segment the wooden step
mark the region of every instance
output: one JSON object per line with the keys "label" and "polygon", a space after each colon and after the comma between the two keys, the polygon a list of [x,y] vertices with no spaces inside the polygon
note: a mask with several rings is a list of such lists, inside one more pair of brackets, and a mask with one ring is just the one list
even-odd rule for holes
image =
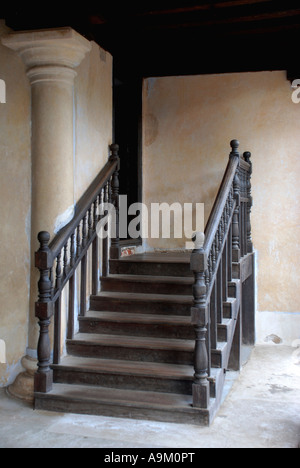
{"label": "wooden step", "polygon": [[224,363],[226,362],[228,355],[228,346],[227,342],[218,342],[217,345],[217,349],[212,349],[211,352],[211,363],[214,368],[218,368],[225,369],[226,371],[227,364]]}
{"label": "wooden step", "polygon": [[209,425],[216,411],[217,400],[213,398],[209,408],[205,410],[192,407],[192,396],[172,393],[162,393],[147,391],[137,391],[85,385],[75,385],[59,384],[57,383],[53,385],[53,390],[47,394],[39,393],[35,393],[35,409],[53,411],[96,415],[159,421],[167,422],[202,425]]}
{"label": "wooden step", "polygon": [[193,366],[179,365],[160,363],[133,361],[76,357],[72,356],[66,356],[59,365],[53,365],[54,375],[54,381],[57,383],[99,385],[103,387],[118,388],[137,390],[176,393],[191,395],[194,371]]}
{"label": "wooden step", "polygon": [[68,353],[74,356],[89,357],[99,357],[105,359],[119,359],[135,361],[160,362],[174,364],[192,365],[194,352],[195,342],[191,340],[184,340],[172,339],[114,335],[92,334],[79,333],[73,340],[67,340],[67,349]]}
{"label": "wooden step", "polygon": [[190,311],[193,300],[193,296],[177,295],[148,294],[117,292],[101,292],[97,295],[91,296],[90,303],[90,309],[99,311],[126,312],[144,314],[150,313],[154,314],[190,316]]}
{"label": "wooden step", "polygon": [[228,298],[226,302],[223,303],[223,317],[226,319],[236,319],[237,316],[239,311],[238,312],[239,301],[236,300],[238,299],[232,298]]}
{"label": "wooden step", "polygon": [[122,292],[144,293],[157,294],[188,295],[192,295],[192,287],[194,283],[194,278],[190,277],[184,277],[137,275],[115,275],[111,274],[110,276],[101,279],[101,291]]}
{"label": "wooden step", "polygon": [[133,275],[150,275],[154,276],[193,277],[193,274],[190,269],[190,253],[182,252],[176,252],[172,253],[151,253],[139,255],[134,255],[129,257],[125,257],[119,260],[110,260],[110,274]]}
{"label": "wooden step", "polygon": [[223,320],[222,324],[218,324],[218,342],[227,342],[230,338],[232,336],[234,324],[234,319],[223,319]]}
{"label": "wooden step", "polygon": [[85,317],[79,317],[79,331],[82,333],[94,333],[120,335],[142,336],[181,339],[195,339],[195,334],[194,329],[191,324],[191,320],[189,316],[166,315],[140,314],[135,314],[123,312],[97,311],[89,311]]}

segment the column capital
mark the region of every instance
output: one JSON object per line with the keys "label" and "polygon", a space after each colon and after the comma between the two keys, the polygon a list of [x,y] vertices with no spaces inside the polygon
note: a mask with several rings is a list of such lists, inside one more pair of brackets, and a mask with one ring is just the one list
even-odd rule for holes
{"label": "column capital", "polygon": [[77,74],[73,71],[81,62],[86,54],[91,50],[91,46],[90,42],[71,28],[67,27],[65,28],[51,29],[10,33],[1,38],[2,43],[9,48],[16,51],[21,57],[26,66],[27,73],[32,83],[37,82],[37,76],[41,75],[41,81],[49,80],[47,77],[49,73],[49,79],[55,80],[55,75],[59,79],[65,80],[62,76],[64,68],[69,80]]}

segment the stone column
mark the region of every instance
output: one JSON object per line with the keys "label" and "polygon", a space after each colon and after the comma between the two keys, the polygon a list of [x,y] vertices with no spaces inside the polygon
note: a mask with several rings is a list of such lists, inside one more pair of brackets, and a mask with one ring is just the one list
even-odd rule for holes
{"label": "stone column", "polygon": [[[75,204],[74,195],[74,79],[77,73],[75,69],[91,49],[91,43],[71,28],[59,28],[46,30],[11,33],[2,38],[2,44],[14,50],[20,55],[26,66],[26,72],[31,84],[32,102],[32,198],[31,225],[31,250],[32,254],[31,283],[31,300],[29,326],[28,351],[28,359],[23,358],[22,363],[27,370],[26,375],[27,389],[24,396],[21,381],[23,374],[18,377],[16,383],[10,388],[10,392],[18,396],[31,400],[33,396],[32,361],[37,346],[38,336],[37,322],[34,315],[34,304],[37,298],[37,287],[38,275],[34,265],[34,253],[38,248],[37,235],[41,230],[50,232],[51,236],[55,234],[73,218]],[[28,370],[26,365],[27,359],[31,363]]]}

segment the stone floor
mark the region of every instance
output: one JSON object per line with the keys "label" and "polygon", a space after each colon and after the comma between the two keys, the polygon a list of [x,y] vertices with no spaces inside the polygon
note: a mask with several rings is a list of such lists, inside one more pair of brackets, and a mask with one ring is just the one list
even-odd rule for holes
{"label": "stone floor", "polygon": [[4,389],[0,389],[0,448],[105,448],[109,449],[120,448],[167,448],[171,449],[182,448],[298,448],[300,437],[300,350],[282,346],[271,345],[256,347],[240,375],[233,385],[211,428],[203,428],[194,426],[100,417],[53,413],[33,410],[25,404],[7,396]]}

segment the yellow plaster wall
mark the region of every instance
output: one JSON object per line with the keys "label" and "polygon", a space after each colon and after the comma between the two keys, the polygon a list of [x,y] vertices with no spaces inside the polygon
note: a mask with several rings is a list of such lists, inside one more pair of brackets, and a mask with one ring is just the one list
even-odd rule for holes
{"label": "yellow plaster wall", "polygon": [[[250,150],[253,155],[253,193],[254,203],[252,219],[254,246],[258,253],[258,311],[300,312],[300,297],[298,293],[300,281],[300,206],[300,105],[293,104],[291,86],[284,71],[181,77],[149,78],[144,84],[143,170],[144,201],[149,207],[151,202],[205,202],[205,215],[207,219],[228,160],[229,142],[234,138],[240,139],[242,151]],[[184,248],[184,241],[172,241],[148,240],[148,247],[153,248]]]}
{"label": "yellow plaster wall", "polygon": [[85,58],[77,70],[78,74],[75,80],[75,110],[76,114],[75,151],[75,167],[74,171],[75,181],[75,200],[78,200],[106,163],[109,155],[109,146],[112,142],[112,56],[101,48],[94,42],[92,42],[92,50]]}
{"label": "yellow plaster wall", "polygon": [[[30,263],[30,226],[31,172],[30,151],[31,147],[30,138],[30,87],[22,61],[15,53],[0,43],[0,78],[6,82],[6,103],[0,104],[0,220],[0,322],[0,342],[2,339],[2,356],[0,362],[0,387],[5,385],[11,381],[19,370],[19,360],[24,356],[27,344],[28,325]],[[1,36],[1,25],[6,33],[5,28],[2,21],[0,27]]]}

